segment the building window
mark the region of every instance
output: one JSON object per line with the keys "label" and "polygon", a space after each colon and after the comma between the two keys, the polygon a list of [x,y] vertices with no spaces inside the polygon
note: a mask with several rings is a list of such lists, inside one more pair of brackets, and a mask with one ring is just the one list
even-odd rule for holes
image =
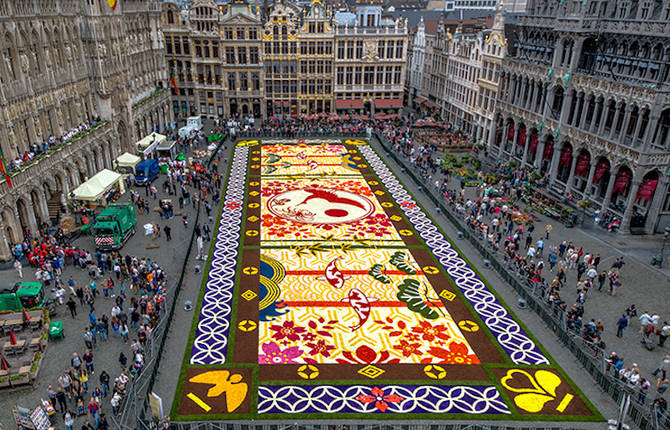
{"label": "building window", "polygon": [[354,83],[355,85],[359,85],[361,84],[362,74],[362,68],[361,66],[357,66],[354,70]]}
{"label": "building window", "polygon": [[246,47],[238,47],[238,64],[247,64],[247,58]]}
{"label": "building window", "polygon": [[366,66],[364,70],[364,85],[369,85],[373,84],[374,76],[374,68],[369,66]]}
{"label": "building window", "polygon": [[358,40],[356,43],[356,59],[361,59],[363,55],[363,42],[362,40]]}
{"label": "building window", "polygon": [[258,48],[256,47],[250,47],[249,50],[249,62],[252,64],[259,64],[259,57]]}
{"label": "building window", "polygon": [[238,28],[236,34],[237,32],[237,39],[240,40],[244,40],[245,38],[245,33],[243,28]]}
{"label": "building window", "polygon": [[394,80],[394,84],[400,84],[401,78],[401,66],[397,66],[395,72]]}
{"label": "building window", "polygon": [[240,78],[240,89],[243,91],[247,91],[249,87],[248,78],[247,72],[243,71],[239,73]]}
{"label": "building window", "polygon": [[183,50],[183,54],[188,55],[189,55],[190,51],[189,46],[189,42],[187,38],[185,36],[182,40]]}
{"label": "building window", "polygon": [[200,43],[200,41],[195,41],[195,53],[196,57],[202,57],[202,51]]}
{"label": "building window", "polygon": [[224,39],[229,40],[233,40],[233,29],[231,28],[225,28],[224,31]]}
{"label": "building window", "polygon": [[256,91],[260,90],[260,80],[259,73],[257,72],[252,72],[251,77],[252,86],[252,90]]}
{"label": "building window", "polygon": [[228,75],[228,89],[232,91],[235,91],[236,89],[236,81],[235,72],[229,72]]}
{"label": "building window", "polygon": [[347,56],[346,58],[350,59],[354,58],[354,47],[353,42],[349,42],[348,44],[347,42]]}
{"label": "building window", "polygon": [[386,58],[394,58],[394,51],[395,43],[393,40],[389,40],[387,44],[387,51]]}
{"label": "building window", "polygon": [[342,59],[344,58],[345,46],[345,42],[341,41],[338,41],[337,48],[337,57],[338,59]]}
{"label": "building window", "polygon": [[226,47],[226,63],[229,64],[235,64],[235,52],[234,47]]}
{"label": "building window", "polygon": [[337,69],[337,85],[343,85],[344,83],[344,72],[343,68],[339,67]]}
{"label": "building window", "polygon": [[386,58],[385,57],[385,40],[384,42],[383,40],[378,42],[378,50],[377,54],[380,59]]}
{"label": "building window", "polygon": [[403,41],[397,41],[396,48],[396,53],[395,57],[398,58],[403,58]]}

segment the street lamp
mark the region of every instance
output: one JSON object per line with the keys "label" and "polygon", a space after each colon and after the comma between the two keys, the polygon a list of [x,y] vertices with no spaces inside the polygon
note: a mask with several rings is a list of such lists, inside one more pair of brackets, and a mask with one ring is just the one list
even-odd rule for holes
{"label": "street lamp", "polygon": [[660,255],[659,268],[663,268],[664,254],[664,248],[665,250],[667,240],[670,235],[670,226],[666,226],[664,230],[662,246],[661,248]]}

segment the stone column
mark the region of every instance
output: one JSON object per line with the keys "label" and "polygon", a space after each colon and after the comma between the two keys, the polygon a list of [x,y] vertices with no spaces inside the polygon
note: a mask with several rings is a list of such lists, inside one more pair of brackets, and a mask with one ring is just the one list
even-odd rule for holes
{"label": "stone column", "polygon": [[524,143],[524,148],[522,161],[521,166],[525,166],[526,163],[530,145],[530,140],[529,131],[527,127],[526,132],[526,140]]}
{"label": "stone column", "polygon": [[519,132],[521,123],[520,123],[519,119],[515,119],[514,135],[511,144],[511,153],[512,157],[515,157],[516,153],[516,149],[517,143],[519,136]]}
{"label": "stone column", "polygon": [[537,101],[540,90],[539,84],[537,82],[533,81],[533,95],[530,108],[533,112],[534,111],[536,106],[537,106]]}
{"label": "stone column", "polygon": [[584,194],[583,198],[591,198],[592,193],[590,192],[589,191],[592,186],[592,183],[595,172],[595,170],[597,163],[597,157],[595,157],[591,156],[590,161],[590,167],[584,190]]}
{"label": "stone column", "polygon": [[610,166],[610,175],[606,191],[605,196],[601,205],[601,214],[604,215],[608,208],[611,201],[611,196],[614,184],[616,178],[616,174],[612,170]]}
{"label": "stone column", "polygon": [[653,195],[652,203],[649,207],[645,224],[645,234],[653,234],[658,222],[658,215],[662,207],[664,198],[667,192],[668,180],[668,175],[661,175],[655,191]]}
{"label": "stone column", "polygon": [[641,127],[644,117],[643,113],[641,109],[638,109],[638,114],[637,119],[633,133],[631,145],[632,143],[632,146],[636,146],[636,141],[637,143],[639,132],[640,134]]}
{"label": "stone column", "polygon": [[625,107],[625,114],[622,125],[620,133],[618,137],[618,142],[620,145],[625,144],[625,138],[626,134],[632,114],[632,105],[628,103]]}
{"label": "stone column", "polygon": [[620,223],[619,232],[625,234],[630,233],[630,224],[636,198],[639,187],[641,185],[642,179],[640,170],[637,170],[633,177],[632,183],[626,202],[626,206],[621,224]]}
{"label": "stone column", "polygon": [[569,114],[569,110],[571,106],[574,95],[572,91],[568,91],[565,95],[564,93],[564,98],[559,119],[559,124],[565,124],[567,121],[567,117]]}
{"label": "stone column", "polygon": [[[586,129],[585,124],[586,126],[586,120],[590,103],[591,95],[588,96],[584,94],[583,107],[581,114],[581,118],[578,118],[578,128],[582,129]],[[595,111],[595,107],[594,105],[594,109]],[[592,118],[593,120],[593,115]]]}
{"label": "stone column", "polygon": [[547,118],[549,117],[549,113],[553,104],[554,94],[549,85],[546,85],[545,92],[545,102],[543,106],[543,115],[546,119]]}
{"label": "stone column", "polygon": [[574,151],[572,155],[572,158],[570,167],[569,176],[566,183],[566,187],[564,193],[566,197],[572,190],[574,180],[575,172],[577,161],[579,155],[579,151]]}
{"label": "stone column", "polygon": [[551,162],[550,171],[550,184],[554,183],[556,179],[558,168],[560,155],[561,145],[555,142],[554,149]]}
{"label": "stone column", "polygon": [[538,148],[536,149],[535,158],[535,162],[534,164],[539,168],[542,164],[544,151],[546,143],[546,139],[541,137],[538,133]]}
{"label": "stone column", "polygon": [[596,119],[601,116],[602,110],[604,105],[600,105],[596,96],[595,95],[593,96],[594,100],[594,110],[593,114],[592,119],[589,126],[589,132],[594,133],[598,131],[596,129],[595,131]]}
{"label": "stone column", "polygon": [[599,126],[597,131],[597,135],[605,137],[604,135],[604,131],[609,110],[609,105],[608,100],[604,99],[603,100],[603,104],[601,114],[601,118]]}
{"label": "stone column", "polygon": [[660,112],[656,106],[652,108],[650,113],[649,120],[646,127],[642,141],[643,148],[642,151],[647,153],[651,147],[653,137],[653,134],[660,118]]}
{"label": "stone column", "polygon": [[621,114],[621,105],[617,104],[615,108],[616,108],[616,110],[611,127],[609,135],[609,140],[615,141],[614,140],[614,138],[616,130],[616,126],[618,122],[619,118]]}

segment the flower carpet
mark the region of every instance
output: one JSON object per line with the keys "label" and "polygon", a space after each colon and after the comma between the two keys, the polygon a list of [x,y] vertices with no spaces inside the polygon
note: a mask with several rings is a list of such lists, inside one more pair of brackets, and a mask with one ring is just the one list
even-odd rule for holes
{"label": "flower carpet", "polygon": [[218,223],[171,414],[174,420],[220,420],[275,419],[350,418],[381,419],[470,419],[602,421],[602,417],[435,224],[365,140],[270,140],[238,142],[234,151]]}

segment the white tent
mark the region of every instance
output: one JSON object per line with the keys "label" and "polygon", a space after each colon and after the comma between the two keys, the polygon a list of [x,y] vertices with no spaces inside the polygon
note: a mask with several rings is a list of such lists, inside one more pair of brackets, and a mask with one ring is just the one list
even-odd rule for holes
{"label": "white tent", "polygon": [[114,187],[114,185],[118,184],[120,191],[123,192],[122,174],[106,169],[104,169],[82,184],[73,191],[73,199],[85,201],[97,201],[103,198],[104,194]]}
{"label": "white tent", "polygon": [[126,152],[116,158],[114,166],[121,168],[130,168],[134,170],[135,166],[141,161],[141,157]]}
{"label": "white tent", "polygon": [[137,152],[141,153],[145,156],[153,152],[157,145],[167,140],[167,136],[154,132],[141,139],[140,141],[136,142]]}

